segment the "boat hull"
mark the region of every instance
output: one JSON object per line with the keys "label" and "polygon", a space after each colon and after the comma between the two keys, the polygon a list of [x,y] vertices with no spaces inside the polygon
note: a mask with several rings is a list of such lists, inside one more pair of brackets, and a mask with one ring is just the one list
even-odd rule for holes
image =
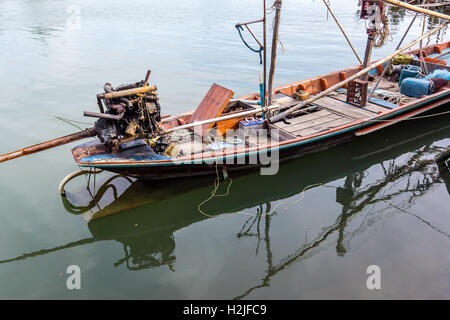
{"label": "boat hull", "polygon": [[[116,163],[102,164],[98,163],[86,164],[80,164],[85,167],[94,167],[117,173],[142,179],[164,179],[196,176],[216,174],[216,170],[221,175],[224,168],[228,172],[257,170],[262,167],[266,167],[275,166],[279,163],[306,156],[313,153],[322,151],[340,144],[350,142],[357,139],[363,139],[365,135],[357,134],[384,124],[383,127],[374,131],[382,130],[408,118],[418,117],[444,111],[448,111],[450,104],[450,92],[447,92],[436,100],[421,104],[385,118],[386,122],[372,122],[368,121],[352,127],[339,130],[301,141],[294,141],[277,147],[278,156],[273,160],[276,162],[268,165],[260,162],[254,163],[255,153],[238,154],[216,158],[215,161],[208,159],[191,163],[176,162],[150,163],[131,162],[125,163]],[[264,150],[265,153],[272,152],[272,149]]]}

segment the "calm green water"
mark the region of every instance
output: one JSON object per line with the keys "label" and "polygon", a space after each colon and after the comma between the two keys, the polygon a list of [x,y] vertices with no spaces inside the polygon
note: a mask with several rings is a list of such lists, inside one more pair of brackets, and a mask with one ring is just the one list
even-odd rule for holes
{"label": "calm green water", "polygon": [[[447,168],[438,168],[433,157],[450,144],[450,120],[448,116],[404,123],[383,133],[282,165],[277,176],[248,175],[234,178],[229,196],[216,198],[203,207],[213,218],[206,217],[197,211],[198,204],[210,195],[213,178],[145,183],[101,173],[96,180],[97,201],[93,202],[82,176],[67,186],[69,202],[62,200],[57,191],[60,179],[76,169],[70,151],[74,144],[0,164],[0,298],[113,299],[226,299],[239,298],[262,299],[359,298],[363,299],[394,298],[450,298],[450,179]],[[261,13],[260,1],[109,1],[72,1],[0,0],[0,95],[3,101],[0,105],[0,154],[78,130],[55,117],[90,122],[81,116],[84,110],[96,110],[95,97],[107,80],[115,85],[142,80],[148,67],[152,70],[151,82],[157,84],[164,113],[174,114],[194,109],[214,81],[234,90],[238,96],[257,91],[259,62],[257,55],[244,47],[234,28],[234,23],[258,19]],[[285,0],[280,35],[287,52],[279,55],[276,86],[357,64],[356,60],[321,2]],[[330,2],[362,57],[365,44],[364,23],[357,18],[357,1],[335,0]],[[395,47],[412,16],[394,12],[395,22],[392,26],[394,41],[374,51],[375,57],[382,57]],[[81,290],[68,290],[66,269],[70,264],[81,267]],[[369,265],[379,265],[381,272],[381,290],[367,290],[367,271]],[[121,213],[99,220],[88,222],[82,217],[101,210]],[[411,40],[421,32],[417,23],[406,40]],[[319,184],[311,188],[302,192],[308,185]]]}

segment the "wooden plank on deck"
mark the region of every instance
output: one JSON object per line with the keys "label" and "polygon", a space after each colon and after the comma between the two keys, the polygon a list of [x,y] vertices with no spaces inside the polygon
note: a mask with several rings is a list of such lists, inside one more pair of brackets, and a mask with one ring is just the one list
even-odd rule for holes
{"label": "wooden plank on deck", "polygon": [[[368,101],[367,100],[365,108],[362,110],[366,109],[375,113],[384,112],[390,109],[387,108],[379,105],[377,105],[375,104]],[[346,95],[340,94],[332,96],[333,99],[336,99],[341,101],[346,102]]]}
{"label": "wooden plank on deck", "polygon": [[373,116],[373,113],[362,109],[345,102],[333,98],[327,97],[322,97],[313,103],[321,107],[330,111],[333,111],[337,113],[351,117],[355,119],[360,119],[369,117]]}
{"label": "wooden plank on deck", "polygon": [[325,116],[332,114],[331,112],[325,110],[322,110],[311,113],[302,114],[297,117],[291,119],[287,119],[287,121],[291,124],[287,124],[281,121],[276,123],[276,126],[280,128],[284,128],[293,125],[308,121]]}
{"label": "wooden plank on deck", "polygon": [[306,136],[310,135],[326,130],[340,126],[353,121],[353,120],[343,118],[339,118],[341,119],[332,120],[315,126],[303,129],[293,132],[291,133],[299,136]]}
{"label": "wooden plank on deck", "polygon": [[330,113],[329,115],[304,122],[286,127],[285,126],[284,130],[291,133],[294,132],[304,129],[317,126],[318,125],[329,122],[333,120],[341,119],[345,119],[349,120],[347,118],[343,118],[342,116]]}

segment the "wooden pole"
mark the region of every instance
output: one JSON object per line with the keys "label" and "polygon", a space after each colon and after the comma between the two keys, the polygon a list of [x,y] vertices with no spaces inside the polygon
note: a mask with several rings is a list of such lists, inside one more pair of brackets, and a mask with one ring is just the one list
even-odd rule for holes
{"label": "wooden pole", "polygon": [[192,128],[197,126],[201,126],[205,124],[208,124],[242,117],[256,114],[269,111],[275,109],[279,108],[279,104],[274,104],[274,105],[266,107],[260,108],[255,109],[241,112],[225,116],[218,117],[204,120],[191,123],[175,127],[165,130],[164,130],[163,134],[168,133],[179,130]]}
{"label": "wooden pole", "polygon": [[450,20],[450,16],[445,14],[425,9],[403,2],[399,0],[384,0],[382,1],[387,2],[392,4],[398,6],[417,12],[428,14],[428,15],[440,18],[447,20]]}
{"label": "wooden pole", "polygon": [[363,64],[353,45],[343,29],[336,17],[332,11],[328,3],[327,4],[327,0],[323,0],[324,3],[327,8],[327,9],[332,16],[338,26],[343,34],[345,38],[352,50],[358,60],[361,65]]}
{"label": "wooden pole", "polygon": [[[368,35],[365,53],[364,61],[362,65],[363,70],[364,69],[368,67],[371,58],[374,41],[374,34],[370,33]],[[362,80],[367,80],[367,73],[364,73],[362,76]]]}
{"label": "wooden pole", "polygon": [[258,44],[261,48],[262,46],[262,44],[260,42],[248,26],[249,25],[245,25],[246,29],[247,29],[254,39]]}
{"label": "wooden pole", "polygon": [[148,70],[144,81],[144,87],[147,86],[148,82],[151,72],[151,70]]}
{"label": "wooden pole", "polygon": [[42,151],[59,146],[76,141],[82,139],[91,137],[97,135],[97,130],[94,128],[90,128],[79,132],[62,137],[31,146],[24,148],[20,150],[9,153],[8,154],[0,155],[0,163],[7,161],[26,155]]}
{"label": "wooden pole", "polygon": [[268,119],[269,122],[272,123],[279,121],[283,119],[292,113],[313,102],[318,99],[323,97],[332,92],[344,86],[355,79],[365,74],[376,67],[381,65],[391,59],[396,55],[410,48],[415,45],[422,40],[446,26],[448,22],[442,24],[423,35],[418,38],[406,46],[402,48],[397,50],[393,53],[386,57],[377,61],[366,68],[356,73],[352,76],[345,80],[336,84],[316,95],[306,100],[302,103],[291,108]]}
{"label": "wooden pole", "polygon": [[275,69],[277,49],[278,37],[280,19],[282,0],[276,0],[274,4],[276,9],[274,24],[273,29],[272,45],[271,54],[271,62],[269,74],[268,87],[268,105],[271,105],[273,100],[273,84]]}

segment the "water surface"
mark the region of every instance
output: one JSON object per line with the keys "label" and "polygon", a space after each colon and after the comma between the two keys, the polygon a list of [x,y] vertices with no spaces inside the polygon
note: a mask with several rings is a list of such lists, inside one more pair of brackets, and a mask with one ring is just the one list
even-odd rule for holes
{"label": "water surface", "polygon": [[[83,177],[69,183],[67,201],[58,196],[57,187],[63,177],[76,169],[70,151],[73,144],[0,164],[0,261],[0,298],[179,299],[307,299],[450,298],[450,261],[449,178],[448,169],[437,166],[432,158],[450,143],[450,117],[414,120],[361,140],[282,165],[277,176],[261,176],[257,173],[233,177],[230,195],[208,202],[203,209],[214,218],[202,215],[196,207],[211,194],[213,177],[168,182],[147,183],[108,174],[97,176],[95,189],[86,190],[86,181]],[[74,132],[77,128],[55,117],[76,120],[81,128],[89,127],[92,120],[81,117],[84,110],[96,110],[95,97],[106,81],[116,85],[142,80],[148,68],[152,70],[151,82],[158,86],[163,113],[177,114],[196,107],[213,82],[231,88],[238,96],[257,91],[259,58],[242,44],[234,27],[236,23],[260,18],[260,1],[129,1],[68,1],[0,0],[0,94],[2,98],[0,123],[1,153]],[[287,52],[278,56],[276,86],[354,65],[357,61],[321,1],[290,1],[284,1],[280,37]],[[334,0],[330,4],[362,57],[366,39],[364,22],[359,20],[357,1]],[[374,51],[375,59],[387,55],[396,45],[412,16],[400,10],[391,14],[394,41]],[[82,274],[82,290],[66,289],[66,267],[73,264],[80,266]],[[368,265],[378,265],[381,269],[381,290],[367,290]],[[121,213],[88,223],[83,217],[98,211]],[[421,26],[417,22],[405,42],[411,41],[421,33]],[[98,195],[93,202],[90,192]],[[226,182],[219,191],[225,192]]]}

